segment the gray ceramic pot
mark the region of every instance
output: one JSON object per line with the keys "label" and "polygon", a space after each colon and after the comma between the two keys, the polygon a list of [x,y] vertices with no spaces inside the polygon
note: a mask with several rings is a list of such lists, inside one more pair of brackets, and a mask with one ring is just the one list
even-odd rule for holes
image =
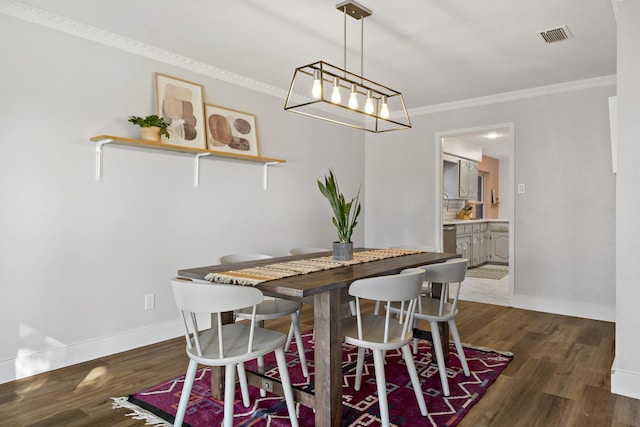
{"label": "gray ceramic pot", "polygon": [[338,242],[333,242],[333,259],[336,260],[344,261],[353,259],[353,242],[344,243]]}

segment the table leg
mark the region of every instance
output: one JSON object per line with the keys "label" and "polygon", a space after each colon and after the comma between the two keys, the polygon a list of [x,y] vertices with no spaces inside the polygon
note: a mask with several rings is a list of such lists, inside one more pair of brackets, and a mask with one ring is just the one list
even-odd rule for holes
{"label": "table leg", "polygon": [[315,295],[314,300],[315,379],[315,426],[338,427],[342,425],[342,385],[341,362],[342,358],[341,313],[341,289],[336,289]]}
{"label": "table leg", "polygon": [[[211,366],[211,395],[213,399],[224,401],[225,368],[221,367]],[[224,324],[233,323],[233,312],[227,312],[222,314],[222,323]],[[217,327],[217,319],[215,315],[212,315],[211,323],[211,327],[213,328]]]}

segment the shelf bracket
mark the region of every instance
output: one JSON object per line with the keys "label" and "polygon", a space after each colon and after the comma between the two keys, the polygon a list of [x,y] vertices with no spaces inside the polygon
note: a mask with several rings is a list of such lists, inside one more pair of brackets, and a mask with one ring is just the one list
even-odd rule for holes
{"label": "shelf bracket", "polygon": [[267,191],[268,181],[268,167],[272,165],[276,165],[280,163],[281,162],[266,162],[263,167],[263,191]]}
{"label": "shelf bracket", "polygon": [[104,139],[96,142],[96,177],[95,175],[96,181],[101,182],[102,180],[102,171],[103,145],[113,142],[113,139]]}
{"label": "shelf bracket", "polygon": [[199,185],[199,162],[201,157],[208,156],[211,154],[209,153],[196,153],[194,157],[194,187],[198,187]]}

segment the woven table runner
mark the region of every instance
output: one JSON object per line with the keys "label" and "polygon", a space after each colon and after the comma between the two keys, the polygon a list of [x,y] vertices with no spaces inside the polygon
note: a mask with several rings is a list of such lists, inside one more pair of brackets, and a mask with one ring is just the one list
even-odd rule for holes
{"label": "woven table runner", "polygon": [[332,256],[328,256],[274,263],[261,266],[222,272],[210,273],[204,278],[215,283],[228,284],[255,285],[263,282],[335,268],[389,258],[419,253],[424,252],[420,250],[392,249],[376,249],[357,252],[353,252],[353,260],[343,261],[334,260]]}

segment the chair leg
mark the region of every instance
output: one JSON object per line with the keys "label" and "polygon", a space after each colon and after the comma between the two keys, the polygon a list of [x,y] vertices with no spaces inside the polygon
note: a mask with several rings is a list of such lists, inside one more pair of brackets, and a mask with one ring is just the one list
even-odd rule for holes
{"label": "chair leg", "polygon": [[293,329],[296,340],[297,347],[302,371],[304,377],[308,378],[309,375],[306,360],[305,352],[299,326],[299,321],[298,312],[291,313],[291,328]]}
{"label": "chair leg", "polygon": [[426,405],[422,391],[420,382],[417,373],[414,360],[409,345],[402,346],[402,351],[406,366],[409,373],[419,407],[422,415],[425,416],[428,414]]}
{"label": "chair leg", "polygon": [[233,363],[225,366],[225,383],[224,406],[224,410],[223,427],[233,427],[234,402],[235,388],[235,375],[236,367]]}
{"label": "chair leg", "polygon": [[[257,364],[258,372],[262,374],[264,373],[264,361],[263,356],[259,356],[257,359]],[[261,397],[265,397],[266,395],[266,390],[262,389],[260,389],[260,395]]]}
{"label": "chair leg", "polygon": [[286,360],[283,349],[277,348],[275,352],[276,359],[283,389],[290,420],[292,427],[298,427],[298,421],[293,394],[292,392],[290,379]]}
{"label": "chair leg", "polygon": [[[284,347],[284,351],[287,352],[289,351],[290,347],[294,334],[294,328],[293,321],[290,326],[288,334],[286,343]],[[300,314],[300,310],[297,311],[298,319]]]}
{"label": "chair leg", "polygon": [[244,363],[238,363],[237,365],[238,377],[240,385],[243,402],[244,407],[250,407],[250,401],[248,389],[248,385],[245,368]]}
{"label": "chair leg", "polygon": [[444,360],[443,347],[442,341],[439,333],[438,326],[438,322],[430,322],[430,325],[433,342],[434,349],[436,350],[436,356],[442,387],[444,396],[449,396],[450,393],[446,371],[446,365]]}
{"label": "chair leg", "polygon": [[383,427],[387,427],[390,425],[389,416],[385,374],[384,369],[384,356],[380,350],[373,350],[374,362],[379,403],[379,407],[381,418],[381,423]]}
{"label": "chair leg", "polygon": [[455,321],[453,319],[448,321],[450,331],[451,331],[457,351],[465,376],[469,377],[470,373],[468,365],[461,342]]}
{"label": "chair leg", "polygon": [[357,361],[356,368],[356,374],[354,386],[354,390],[359,391],[361,386],[362,373],[363,369],[365,354],[365,349],[362,347],[358,347]]}
{"label": "chair leg", "polygon": [[190,395],[193,385],[198,366],[198,363],[193,360],[190,360],[185,378],[177,411],[174,423],[174,426],[181,427],[183,422],[189,400]]}

